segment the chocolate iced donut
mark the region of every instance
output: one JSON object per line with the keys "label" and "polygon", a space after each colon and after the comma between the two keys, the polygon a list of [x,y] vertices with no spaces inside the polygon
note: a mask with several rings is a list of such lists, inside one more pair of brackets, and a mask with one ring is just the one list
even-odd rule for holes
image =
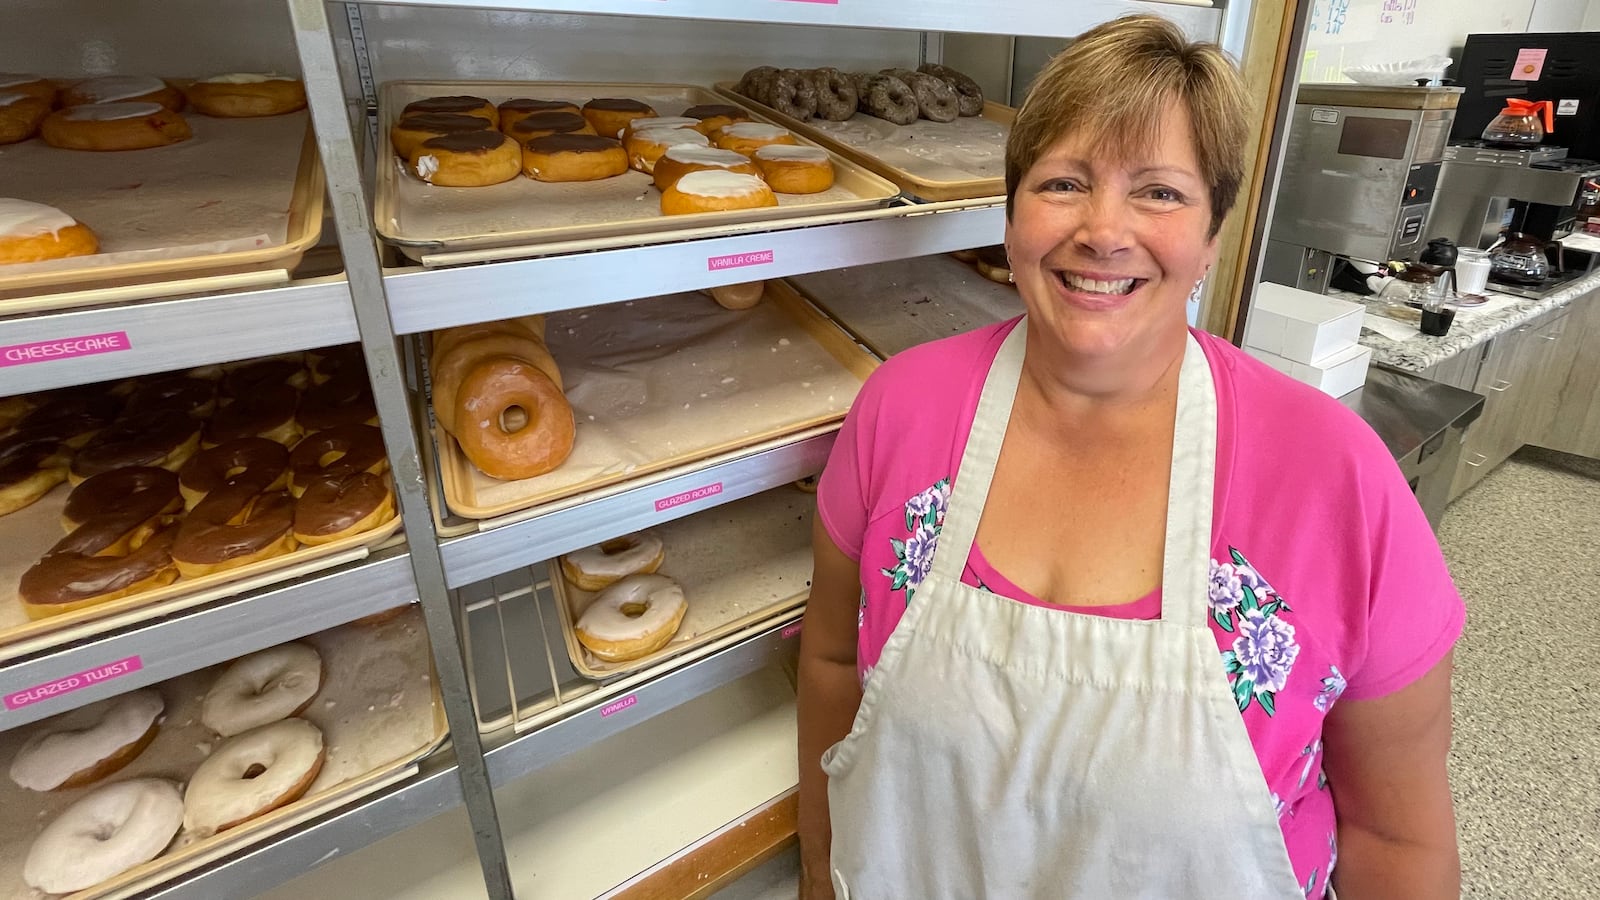
{"label": "chocolate iced donut", "polygon": [[157,409],[177,409],[192,417],[202,418],[211,415],[215,408],[215,384],[203,379],[177,375],[148,380],[138,385],[128,399],[125,409],[125,415],[135,415]]}
{"label": "chocolate iced donut", "polygon": [[293,535],[298,542],[310,546],[328,543],[372,529],[392,519],[395,514],[395,500],[386,475],[361,472],[339,479],[326,479],[313,482],[296,501],[293,522]]}
{"label": "chocolate iced donut", "polygon": [[300,393],[286,383],[265,385],[222,406],[206,424],[203,436],[203,446],[213,447],[244,438],[264,438],[285,446],[292,445],[302,432],[295,421],[300,399]]}
{"label": "chocolate iced donut", "polygon": [[412,102],[402,109],[401,118],[417,115],[444,114],[468,115],[482,118],[494,125],[498,125],[498,112],[494,105],[482,98],[461,95],[428,98]]}
{"label": "chocolate iced donut", "polygon": [[579,114],[579,107],[569,101],[517,98],[500,103],[498,107],[500,130],[508,132],[514,124],[529,115],[544,112],[569,112],[575,114]]}
{"label": "chocolate iced donut", "polygon": [[223,380],[223,391],[226,396],[237,398],[248,397],[264,388],[286,384],[296,388],[304,388],[308,382],[305,365],[301,359],[273,358],[250,363],[228,371]]}
{"label": "chocolate iced donut", "polygon": [[493,129],[493,123],[483,117],[471,115],[439,113],[406,116],[390,127],[391,146],[399,156],[409,159],[423,143],[434,138],[450,134],[465,133]]}
{"label": "chocolate iced donut", "polygon": [[313,483],[330,480],[338,481],[358,473],[382,474],[389,467],[380,431],[374,426],[355,424],[328,429],[306,437],[295,446],[289,457],[291,494],[299,498]]}
{"label": "chocolate iced donut", "polygon": [[187,506],[194,507],[210,494],[229,485],[249,484],[256,486],[258,491],[282,490],[286,485],[290,454],[283,445],[265,438],[248,437],[231,441],[200,452],[190,459],[179,472],[179,487]]}
{"label": "chocolate iced donut", "polygon": [[306,432],[312,433],[340,425],[368,423],[376,419],[376,407],[364,366],[344,366],[339,368],[326,380],[309,388],[302,397],[297,417]]}
{"label": "chocolate iced donut", "polygon": [[179,525],[169,553],[184,577],[197,577],[234,568],[290,552],[296,547],[292,532],[294,501],[286,492],[262,492],[259,482],[243,481],[223,486],[206,495]]}
{"label": "chocolate iced donut", "polygon": [[516,120],[510,127],[507,133],[520,142],[525,142],[534,138],[554,134],[595,134],[594,129],[585,117],[575,112],[564,110],[555,110],[529,113]]}
{"label": "chocolate iced donut", "polygon": [[784,69],[777,76],[771,99],[768,104],[779,112],[802,121],[808,120],[814,116],[817,110],[817,94],[816,89],[810,78],[803,71],[792,69]]}
{"label": "chocolate iced donut", "polygon": [[958,111],[960,116],[968,117],[982,115],[985,103],[984,96],[981,88],[976,81],[963,73],[949,67],[938,64],[924,63],[918,67],[918,71],[938,78],[946,83],[956,92],[958,99]]}
{"label": "chocolate iced donut", "polygon": [[201,422],[180,410],[170,409],[156,409],[136,415],[124,417],[100,432],[73,457],[68,476],[75,485],[95,475],[119,468],[134,466],[154,466],[175,471],[198,449]]}
{"label": "chocolate iced donut", "polygon": [[917,120],[919,113],[919,105],[910,87],[898,78],[885,75],[874,75],[867,78],[859,102],[861,108],[869,114],[899,125],[907,125]]}
{"label": "chocolate iced donut", "polygon": [[0,515],[5,515],[32,504],[67,478],[65,465],[51,465],[62,462],[60,441],[50,436],[30,436],[24,433],[11,435],[0,440]]}
{"label": "chocolate iced donut", "polygon": [[825,67],[813,70],[812,77],[814,87],[817,95],[816,114],[822,118],[832,121],[846,121],[857,111],[858,95],[854,81],[836,68]]}

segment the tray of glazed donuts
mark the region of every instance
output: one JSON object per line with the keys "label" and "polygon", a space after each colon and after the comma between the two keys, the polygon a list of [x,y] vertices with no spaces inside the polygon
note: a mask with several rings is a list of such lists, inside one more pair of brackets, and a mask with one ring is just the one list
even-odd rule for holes
{"label": "tray of glazed donuts", "polygon": [[785,486],[562,556],[550,563],[549,576],[573,669],[590,679],[605,680],[627,674],[787,613],[804,603],[809,594],[814,496],[792,486]]}
{"label": "tray of glazed donuts", "polygon": [[471,519],[496,518],[841,421],[876,360],[784,282],[772,281],[653,298],[435,332],[428,360],[441,482],[449,512]]}
{"label": "tray of glazed donuts", "polygon": [[707,88],[689,85],[496,82],[389,82],[381,92],[382,153],[392,164],[380,166],[374,216],[378,232],[408,255],[421,259],[431,252],[505,248],[508,256],[537,252],[540,245],[579,239],[622,245],[641,234],[685,230],[714,235],[717,227],[865,209],[883,205],[900,193],[891,183],[753,114]]}
{"label": "tray of glazed donuts", "polygon": [[28,651],[33,639],[66,640],[61,632],[109,617],[151,617],[281,577],[281,570],[308,571],[362,558],[369,547],[393,537],[400,524],[366,372],[358,346],[343,347],[0,400],[0,659]]}
{"label": "tray of glazed donuts", "polygon": [[0,810],[0,897],[65,896],[77,898],[127,897],[404,777],[445,738],[447,729],[439,702],[424,625],[416,608],[403,608],[92,704],[0,735]]}
{"label": "tray of glazed donuts", "polygon": [[928,201],[960,200],[1004,195],[1005,145],[1016,110],[984,98],[981,88],[968,76],[947,66],[926,63],[916,70],[889,68],[875,73],[843,72],[834,68],[799,70],[762,66],[747,71],[739,81],[717,83],[718,92],[750,106],[767,118],[889,180],[911,196]]}
{"label": "tray of glazed donuts", "polygon": [[[185,278],[293,268],[321,234],[324,185],[300,81],[283,75],[232,73],[196,80],[170,80],[148,75],[121,75],[58,82],[32,75],[0,75],[0,312],[6,311],[4,300]],[[29,309],[51,308],[96,298],[31,301]]]}

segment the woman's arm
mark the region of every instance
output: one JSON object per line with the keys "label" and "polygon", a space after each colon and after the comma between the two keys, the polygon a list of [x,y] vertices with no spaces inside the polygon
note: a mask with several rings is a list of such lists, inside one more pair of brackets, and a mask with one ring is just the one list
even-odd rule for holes
{"label": "woman's arm", "polygon": [[1369,700],[1336,702],[1324,726],[1325,768],[1333,794],[1338,822],[1338,863],[1334,873],[1334,888],[1342,895],[1359,900],[1454,900],[1460,896],[1460,865],[1447,763],[1451,739],[1451,657],[1447,656],[1418,681],[1390,695]]}
{"label": "woman's arm", "polygon": [[831,834],[826,777],[819,762],[825,750],[848,734],[861,701],[856,662],[860,582],[858,565],[834,545],[818,517],[814,527],[814,570],[799,654],[798,691],[799,797],[798,828],[801,847],[803,900],[833,900],[829,862]]}

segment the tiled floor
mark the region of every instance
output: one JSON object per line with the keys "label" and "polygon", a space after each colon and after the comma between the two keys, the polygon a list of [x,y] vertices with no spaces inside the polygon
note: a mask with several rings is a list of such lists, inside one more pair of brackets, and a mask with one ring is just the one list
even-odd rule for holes
{"label": "tiled floor", "polygon": [[[1475,900],[1576,900],[1600,897],[1600,463],[1524,449],[1446,511],[1439,537],[1469,610],[1466,632],[1456,651],[1455,750],[1452,762],[1466,897]],[[719,900],[789,900],[794,897],[798,857],[791,850],[715,896]]]}
{"label": "tiled floor", "polygon": [[1440,541],[1468,607],[1467,628],[1455,656],[1455,750],[1452,763],[1465,886],[1468,898],[1536,898],[1552,900],[1600,897],[1600,629],[1600,463],[1525,449],[1450,507],[1439,527]]}

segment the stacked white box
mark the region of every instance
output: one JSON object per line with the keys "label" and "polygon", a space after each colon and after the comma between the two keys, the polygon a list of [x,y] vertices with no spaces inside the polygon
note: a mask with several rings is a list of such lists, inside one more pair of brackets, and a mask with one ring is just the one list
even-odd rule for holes
{"label": "stacked white box", "polygon": [[1365,306],[1265,281],[1258,285],[1245,336],[1245,351],[1291,377],[1321,389],[1332,396],[1341,396],[1363,385],[1372,352],[1358,343]]}

